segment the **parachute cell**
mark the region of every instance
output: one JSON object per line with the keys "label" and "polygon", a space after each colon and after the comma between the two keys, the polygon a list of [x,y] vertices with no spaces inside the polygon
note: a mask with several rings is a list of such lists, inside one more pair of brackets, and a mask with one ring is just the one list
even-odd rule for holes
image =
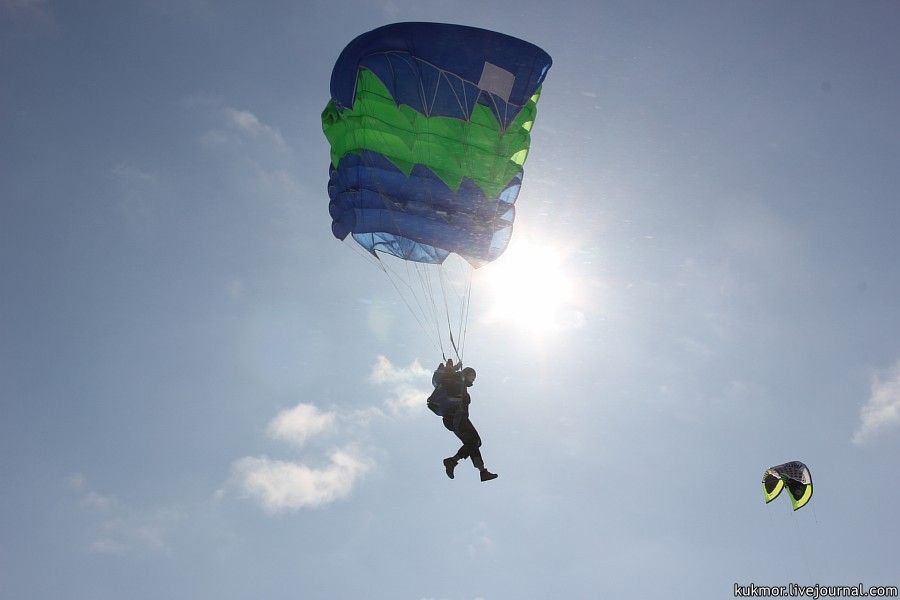
{"label": "parachute cell", "polygon": [[797,461],[793,461],[768,468],[764,473],[762,481],[765,502],[769,503],[779,496],[782,490],[787,488],[794,510],[801,508],[807,504],[811,498],[813,489],[810,471],[804,463]]}

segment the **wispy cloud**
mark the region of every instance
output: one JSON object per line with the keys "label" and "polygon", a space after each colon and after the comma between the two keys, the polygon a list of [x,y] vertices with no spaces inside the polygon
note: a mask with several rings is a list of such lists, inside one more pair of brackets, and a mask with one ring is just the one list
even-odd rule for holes
{"label": "wispy cloud", "polygon": [[469,542],[467,548],[469,555],[473,557],[492,551],[494,546],[494,542],[492,537],[489,532],[487,524],[483,522],[480,522],[469,531]]}
{"label": "wispy cloud", "polygon": [[280,149],[287,149],[287,144],[279,131],[275,128],[264,123],[251,112],[228,107],[222,110],[228,123],[235,129],[248,138],[262,140],[267,142]]}
{"label": "wispy cloud", "polygon": [[430,391],[425,387],[430,380],[431,373],[423,368],[416,359],[406,367],[397,367],[385,356],[379,355],[370,372],[369,381],[374,384],[390,387],[390,396],[383,402],[392,413],[397,415],[410,413],[421,408]]}
{"label": "wispy cloud", "polygon": [[115,210],[130,226],[144,226],[152,222],[159,192],[159,180],[156,176],[133,165],[122,162],[115,165],[109,170],[109,176],[113,184],[113,190],[115,201]]}
{"label": "wispy cloud", "polygon": [[89,544],[88,550],[95,553],[122,554],[133,548],[140,548],[158,551],[162,551],[167,548],[166,539],[168,532],[174,525],[176,515],[164,511],[135,521],[134,517],[119,517],[111,518],[103,522],[99,528],[97,539]]}
{"label": "wispy cloud", "polygon": [[371,463],[351,447],[333,452],[330,456],[328,465],[322,468],[313,468],[301,463],[271,460],[266,457],[246,457],[235,462],[232,467],[233,477],[245,495],[253,498],[269,513],[321,506],[349,495],[356,481],[372,467]]}
{"label": "wispy cloud", "polygon": [[293,408],[281,412],[269,423],[268,434],[272,437],[292,444],[298,447],[304,445],[308,438],[318,434],[332,430],[335,426],[336,418],[335,414],[331,412],[322,412],[314,405],[301,403]]}
{"label": "wispy cloud", "polygon": [[380,0],[379,5],[382,12],[386,17],[391,18],[395,18],[400,15],[402,10],[394,0]]}
{"label": "wispy cloud", "polygon": [[86,479],[84,475],[80,473],[69,475],[65,480],[67,484],[72,490],[79,491],[85,489],[86,485]]}
{"label": "wispy cloud", "polygon": [[136,182],[153,184],[157,184],[157,178],[153,175],[142,170],[132,165],[124,163],[118,163],[112,170],[112,174],[119,179],[126,182]]}
{"label": "wispy cloud", "polygon": [[117,499],[111,496],[102,495],[93,491],[88,491],[82,499],[83,505],[103,511],[109,510],[115,507],[118,503]]}
{"label": "wispy cloud", "polygon": [[90,552],[101,554],[121,554],[125,552],[126,548],[123,544],[115,540],[108,538],[100,538],[91,543],[88,548]]}
{"label": "wispy cloud", "polygon": [[385,404],[391,413],[395,415],[404,415],[414,413],[422,409],[425,405],[425,401],[431,392],[420,389],[406,386],[402,386],[395,389],[393,393],[389,398],[385,400]]}
{"label": "wispy cloud", "polygon": [[379,384],[387,384],[404,383],[419,380],[430,375],[421,365],[418,360],[414,360],[408,367],[395,367],[388,358],[380,354],[371,369],[369,379],[372,383]]}
{"label": "wispy cloud", "polygon": [[269,206],[277,208],[281,213],[277,221],[286,224],[285,233],[295,237],[294,223],[302,210],[295,199],[307,193],[312,193],[313,189],[296,178],[297,162],[292,150],[278,128],[266,122],[251,111],[230,106],[222,99],[215,96],[196,94],[185,99],[184,105],[187,110],[196,112],[208,123],[208,127],[199,134],[200,143],[220,161],[223,174],[230,182],[230,188],[237,193],[249,197],[266,200]]}
{"label": "wispy cloud", "polygon": [[871,396],[860,411],[861,424],[854,434],[852,439],[855,444],[861,444],[884,431],[900,425],[900,360],[891,369],[874,377],[871,386]]}
{"label": "wispy cloud", "polygon": [[228,105],[226,100],[215,95],[197,93],[184,98],[183,106],[189,110],[201,112],[215,127],[203,133],[202,140],[209,147],[232,145],[240,145],[246,142],[256,142],[260,149],[276,150],[281,153],[290,151],[290,147],[277,127],[270,125],[250,110],[236,108]]}
{"label": "wispy cloud", "polygon": [[118,502],[115,497],[100,494],[92,489],[88,488],[86,479],[83,474],[77,473],[66,478],[66,482],[70,489],[78,493],[81,498],[81,505],[101,511],[106,511],[116,506]]}
{"label": "wispy cloud", "polygon": [[94,553],[115,554],[122,554],[134,549],[161,551],[167,549],[166,538],[179,519],[177,511],[167,510],[140,511],[126,505],[113,496],[102,494],[89,487],[83,474],[78,473],[65,478],[69,488],[78,494],[80,507],[92,510],[94,518],[100,518],[95,524],[93,538],[86,546],[87,550]]}

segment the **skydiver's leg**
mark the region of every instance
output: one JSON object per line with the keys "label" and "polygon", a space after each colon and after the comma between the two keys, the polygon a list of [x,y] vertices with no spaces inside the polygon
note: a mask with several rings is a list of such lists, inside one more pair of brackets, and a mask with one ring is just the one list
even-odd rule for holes
{"label": "skydiver's leg", "polygon": [[463,445],[454,456],[443,460],[448,477],[453,478],[453,471],[458,461],[467,458],[471,458],[474,466],[480,471],[480,478],[482,482],[497,478],[496,474],[492,473],[485,468],[480,449],[482,443],[479,434],[467,416],[460,415],[453,417],[444,417],[443,421],[445,428],[451,431],[462,441]]}
{"label": "skydiver's leg", "polygon": [[455,435],[464,443],[456,455],[462,458],[469,457],[476,468],[480,470],[484,470],[484,464],[480,450],[482,442],[478,433],[474,426],[468,418],[462,418],[454,431]]}
{"label": "skydiver's leg", "polygon": [[455,415],[451,416],[447,416],[443,417],[442,421],[446,429],[454,433],[464,444],[451,459],[456,460],[462,460],[468,458],[469,456],[468,450],[466,446],[466,441],[462,439],[458,431],[460,424],[464,417],[460,415]]}
{"label": "skydiver's leg", "polygon": [[[454,470],[459,460],[466,458],[467,455],[460,453],[464,452],[462,447],[456,454],[451,457],[443,459],[443,463],[447,476],[452,479],[454,478]],[[444,416],[442,421],[446,429],[455,433],[455,425],[459,420],[451,416]]]}
{"label": "skydiver's leg", "polygon": [[467,417],[462,420],[454,433],[465,443],[461,451],[466,453],[471,457],[473,465],[480,471],[480,478],[482,482],[496,479],[498,475],[487,470],[484,463],[480,450],[481,442],[480,436],[471,421]]}

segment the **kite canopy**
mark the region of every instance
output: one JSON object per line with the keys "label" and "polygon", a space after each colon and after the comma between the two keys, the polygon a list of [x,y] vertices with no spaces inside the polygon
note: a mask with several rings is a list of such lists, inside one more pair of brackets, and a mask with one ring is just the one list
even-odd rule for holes
{"label": "kite canopy", "polygon": [[511,36],[472,27],[435,23],[394,23],[361,35],[347,45],[334,66],[331,81],[331,98],[322,115],[323,130],[331,146],[329,193],[333,235],[342,241],[349,235],[377,258],[376,250],[419,263],[442,263],[451,252],[459,254],[475,267],[500,257],[510,239],[519,189],[541,86],[552,61],[549,55],[537,46]]}
{"label": "kite canopy", "polygon": [[787,488],[794,510],[801,508],[807,504],[812,496],[813,488],[810,471],[804,463],[797,461],[793,461],[768,468],[765,472],[762,480],[765,502],[768,503],[777,498],[783,489]]}

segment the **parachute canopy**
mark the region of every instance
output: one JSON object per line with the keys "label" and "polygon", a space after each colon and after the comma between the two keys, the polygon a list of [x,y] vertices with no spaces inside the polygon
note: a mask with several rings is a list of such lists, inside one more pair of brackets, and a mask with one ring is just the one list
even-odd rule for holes
{"label": "parachute canopy", "polygon": [[813,488],[810,471],[804,463],[797,461],[793,461],[768,468],[765,472],[762,480],[765,502],[768,503],[778,497],[782,490],[786,487],[791,498],[793,509],[797,510],[807,504],[812,496]]}
{"label": "parachute canopy", "polygon": [[549,55],[537,46],[507,35],[471,27],[449,24],[408,22],[384,26],[356,37],[341,53],[331,75],[331,99],[322,114],[323,130],[331,146],[329,193],[333,235],[342,240],[349,235],[373,255],[382,251],[408,261],[441,264],[452,251],[476,267],[500,256],[511,238],[513,219],[541,86],[552,61]]}

